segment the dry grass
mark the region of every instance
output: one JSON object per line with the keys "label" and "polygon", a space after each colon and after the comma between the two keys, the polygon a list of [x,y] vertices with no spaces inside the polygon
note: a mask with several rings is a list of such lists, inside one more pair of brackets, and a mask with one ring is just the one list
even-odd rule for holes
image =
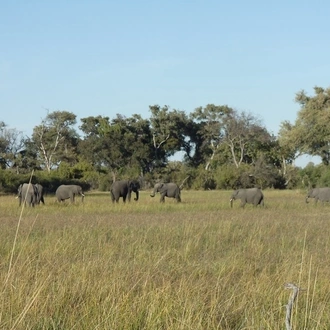
{"label": "dry grass", "polygon": [[0,306],[0,329],[87,329],[201,329],[285,329],[285,306],[291,293],[283,288],[286,282],[294,283],[304,289],[299,295],[292,318],[294,329],[330,329],[330,306],[329,221],[330,205],[304,204],[304,193],[288,191],[265,191],[265,209],[248,206],[244,209],[239,208],[238,200],[230,210],[229,199],[231,192],[210,191],[206,192],[183,191],[181,205],[170,199],[159,205],[159,195],[152,199],[147,192],[141,192],[139,202],[113,205],[108,194],[86,194],[85,205],[58,205],[53,197],[45,196],[46,205],[23,210],[15,246],[13,244],[21,210],[13,196],[1,197],[0,268],[1,291]]}

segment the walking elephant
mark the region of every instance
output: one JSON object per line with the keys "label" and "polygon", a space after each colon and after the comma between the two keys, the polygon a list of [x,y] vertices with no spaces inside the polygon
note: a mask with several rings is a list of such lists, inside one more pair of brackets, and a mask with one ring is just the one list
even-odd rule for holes
{"label": "walking elephant", "polygon": [[325,202],[330,202],[330,188],[326,187],[322,187],[324,188],[315,188],[310,190],[307,195],[305,200],[307,204],[308,202],[308,198],[314,198],[315,202],[315,205],[318,201]]}
{"label": "walking elephant", "polygon": [[85,195],[84,194],[81,186],[77,185],[60,185],[57,189],[55,194],[58,201],[59,202],[61,202],[65,200],[70,198],[71,203],[74,203],[76,194],[77,195],[81,195],[82,197],[82,203],[84,200]]}
{"label": "walking elephant", "polygon": [[18,192],[19,206],[21,206],[22,202],[24,202],[28,204],[30,206],[34,207],[37,203],[38,195],[38,191],[34,184],[28,183],[22,183],[24,184],[20,184],[18,188]]}
{"label": "walking elephant", "polygon": [[118,203],[120,198],[122,197],[124,203],[126,202],[126,198],[130,203],[131,199],[131,193],[135,191],[136,197],[133,199],[138,202],[139,196],[140,183],[136,180],[118,180],[120,181],[116,181],[111,185],[110,192],[110,196],[113,203],[116,201],[116,203]]}
{"label": "walking elephant", "polygon": [[258,188],[250,188],[248,189],[239,189],[233,192],[233,193],[230,200],[231,206],[232,208],[233,204],[233,201],[237,199],[241,199],[241,203],[240,205],[243,209],[245,206],[245,204],[252,204],[255,206],[261,205],[264,206],[264,196],[262,191]]}
{"label": "walking elephant", "polygon": [[37,199],[36,204],[40,204],[41,201],[44,205],[45,204],[44,199],[44,190],[42,185],[37,183],[37,184],[34,185],[37,190]]}
{"label": "walking elephant", "polygon": [[165,202],[165,197],[174,198],[178,201],[176,202],[181,202],[181,190],[180,188],[177,184],[173,183],[156,183],[154,187],[153,192],[149,195],[153,198],[158,191],[161,195],[160,200],[161,203]]}

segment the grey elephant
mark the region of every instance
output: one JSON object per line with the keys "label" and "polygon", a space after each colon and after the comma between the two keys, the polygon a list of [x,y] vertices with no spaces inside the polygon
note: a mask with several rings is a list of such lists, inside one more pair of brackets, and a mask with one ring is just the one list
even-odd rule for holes
{"label": "grey elephant", "polygon": [[136,196],[133,200],[138,201],[139,197],[139,192],[140,186],[139,181],[135,180],[119,180],[112,183],[110,190],[110,196],[113,203],[115,202],[118,203],[120,198],[122,198],[124,203],[126,202],[126,198],[130,203],[131,199],[131,192],[135,192]]}
{"label": "grey elephant", "polygon": [[315,202],[315,205],[318,201],[325,202],[329,202],[330,200],[330,188],[326,187],[322,187],[324,188],[315,188],[310,190],[307,195],[305,200],[307,204],[308,202],[308,198],[314,198]]}
{"label": "grey elephant", "polygon": [[255,206],[261,205],[264,206],[264,196],[262,191],[258,188],[249,188],[247,189],[239,189],[233,192],[233,193],[230,200],[231,206],[232,208],[233,204],[233,201],[237,199],[241,199],[241,203],[240,205],[243,209],[248,202],[248,204],[252,204]]}
{"label": "grey elephant", "polygon": [[181,190],[179,186],[177,184],[173,183],[156,183],[154,187],[153,192],[149,196],[154,197],[157,192],[159,192],[161,197],[160,196],[160,201],[161,203],[165,202],[165,197],[174,198],[175,198],[177,202],[181,202]]}
{"label": "grey elephant", "polygon": [[55,194],[58,201],[59,202],[61,202],[67,199],[70,199],[71,203],[74,203],[75,199],[75,196],[80,195],[82,196],[82,203],[84,200],[85,195],[84,194],[81,186],[77,185],[60,185],[57,189]]}
{"label": "grey elephant", "polygon": [[38,183],[34,185],[37,190],[37,199],[36,204],[40,204],[41,201],[44,205],[45,204],[44,199],[44,189],[42,185]]}
{"label": "grey elephant", "polygon": [[24,202],[33,207],[34,207],[36,203],[37,205],[38,191],[34,184],[28,183],[22,183],[24,184],[20,184],[18,188],[18,192],[19,206],[21,206],[22,202]]}

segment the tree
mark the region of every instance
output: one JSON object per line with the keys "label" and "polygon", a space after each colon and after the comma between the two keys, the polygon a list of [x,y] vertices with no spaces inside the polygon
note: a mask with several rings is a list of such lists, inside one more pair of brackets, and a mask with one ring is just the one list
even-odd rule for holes
{"label": "tree", "polygon": [[271,140],[271,136],[266,129],[262,126],[261,121],[252,114],[243,112],[232,111],[230,115],[224,120],[223,127],[223,142],[229,147],[233,162],[237,168],[241,165],[243,161],[246,163],[255,163],[258,157],[258,153],[263,147],[263,145],[269,143]]}
{"label": "tree", "polygon": [[296,94],[295,101],[299,104],[301,108],[298,112],[297,118],[288,135],[289,136],[288,141],[293,141],[297,148],[297,152],[301,154],[307,154],[313,156],[320,156],[324,165],[329,165],[330,159],[330,128],[329,124],[330,120],[330,88],[326,89],[316,86],[314,88],[315,96],[308,96],[304,90],[302,90]]}
{"label": "tree", "polygon": [[101,169],[105,165],[107,156],[106,155],[107,151],[105,147],[105,137],[110,133],[111,129],[110,118],[108,117],[96,116],[98,117],[89,116],[91,117],[81,118],[82,125],[78,128],[86,135],[79,141],[79,154],[87,161],[97,170]]}
{"label": "tree", "polygon": [[169,106],[165,105],[162,109],[159,105],[149,106],[151,114],[150,123],[151,126],[152,140],[154,151],[155,167],[162,166],[168,162],[168,157],[173,155],[184,148],[185,140],[185,134],[186,126],[188,122],[188,118],[184,111],[176,110],[175,109],[171,111]]}
{"label": "tree", "polygon": [[73,165],[77,160],[77,154],[76,150],[79,138],[77,133],[72,126],[76,123],[76,115],[67,111],[55,111],[48,114],[42,121],[41,125],[34,127],[31,141],[37,151],[37,155],[43,167],[49,172],[62,161],[65,161]]}
{"label": "tree", "polygon": [[197,122],[199,127],[197,134],[202,138],[202,144],[198,145],[198,149],[196,149],[199,153],[203,153],[205,162],[206,160],[205,170],[208,170],[212,161],[219,150],[223,142],[224,134],[224,123],[227,118],[233,113],[233,109],[225,105],[221,106],[217,106],[213,104],[209,104],[205,107],[199,107],[191,114],[191,118]]}
{"label": "tree", "polygon": [[285,179],[285,186],[296,176],[296,172],[294,164],[295,159],[300,155],[298,148],[298,144],[295,137],[295,133],[293,125],[289,121],[285,121],[281,123],[279,131],[276,145],[274,149],[278,158],[280,162],[280,168],[281,174]]}
{"label": "tree", "polygon": [[111,170],[113,177],[124,170],[138,168],[139,173],[145,173],[151,170],[153,159],[152,135],[150,129],[150,122],[144,119],[139,115],[135,114],[131,117],[127,118],[117,113],[117,116],[111,120],[107,117],[91,117],[80,119],[84,123],[79,127],[85,134],[85,138],[81,141],[79,149],[84,158],[90,162],[96,167],[100,168],[104,167]]}
{"label": "tree", "polygon": [[15,167],[17,172],[18,172],[22,164],[22,156],[21,152],[23,151],[24,147],[24,138],[22,132],[15,130],[17,129],[12,129],[8,128],[4,122],[0,122],[0,166],[2,169],[11,168]]}

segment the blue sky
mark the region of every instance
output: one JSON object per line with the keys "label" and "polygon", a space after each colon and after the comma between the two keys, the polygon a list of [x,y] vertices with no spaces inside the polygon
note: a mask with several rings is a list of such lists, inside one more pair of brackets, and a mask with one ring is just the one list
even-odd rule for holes
{"label": "blue sky", "polygon": [[155,1],[103,1],[99,0],[41,1],[0,1],[0,120],[30,136],[34,126],[39,124],[49,111],[64,110],[77,114],[78,125],[81,118],[99,115],[113,117],[118,113],[127,116],[138,113],[147,119],[150,115],[149,105],[159,104],[190,113],[197,107],[213,103],[217,105],[227,105],[241,111],[251,112],[261,119],[270,132],[277,134],[282,120],[295,121],[299,107],[294,101],[295,94],[302,89],[313,95],[313,86],[329,87],[330,60],[329,23],[330,2],[294,0],[263,1],[179,0]]}

